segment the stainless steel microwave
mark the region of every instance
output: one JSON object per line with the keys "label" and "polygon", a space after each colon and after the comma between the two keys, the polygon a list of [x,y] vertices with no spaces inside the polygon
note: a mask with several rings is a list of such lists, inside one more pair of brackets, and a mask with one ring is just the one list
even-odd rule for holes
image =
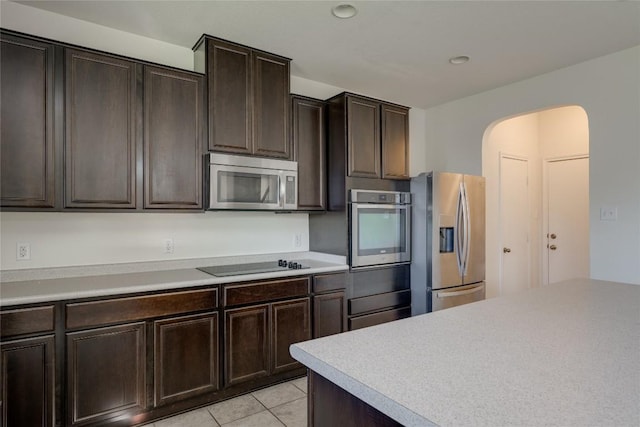
{"label": "stainless steel microwave", "polygon": [[208,209],[213,210],[225,209],[242,210],[297,210],[298,173],[297,168],[297,162],[291,161],[214,153],[209,153],[209,198]]}
{"label": "stainless steel microwave", "polygon": [[411,194],[403,192],[359,190],[351,189],[350,194],[349,225],[351,233],[350,238],[350,264],[352,268],[389,264],[411,262]]}

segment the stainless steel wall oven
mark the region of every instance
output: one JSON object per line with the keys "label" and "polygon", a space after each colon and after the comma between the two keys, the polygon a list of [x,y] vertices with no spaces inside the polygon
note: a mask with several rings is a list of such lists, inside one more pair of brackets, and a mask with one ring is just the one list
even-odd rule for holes
{"label": "stainless steel wall oven", "polygon": [[411,194],[406,192],[360,190],[352,189],[349,197],[350,263],[352,268],[409,262],[411,261]]}

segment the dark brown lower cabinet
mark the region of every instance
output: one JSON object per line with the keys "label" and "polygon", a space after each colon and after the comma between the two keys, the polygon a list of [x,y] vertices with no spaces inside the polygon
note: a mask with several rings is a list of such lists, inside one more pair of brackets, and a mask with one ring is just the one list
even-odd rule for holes
{"label": "dark brown lower cabinet", "polygon": [[272,356],[272,374],[278,373],[303,366],[289,354],[289,346],[295,343],[311,339],[310,316],[310,299],[308,297],[299,299],[271,304]]}
{"label": "dark brown lower cabinet", "polygon": [[255,305],[243,308],[225,310],[225,385],[231,385],[301,367],[302,366],[289,355],[289,346],[294,343],[303,341],[311,338],[310,318],[310,297],[274,303]]}
{"label": "dark brown lower cabinet", "polygon": [[344,331],[345,307],[345,291],[339,291],[326,294],[314,295],[314,326],[313,337],[318,338],[343,332]]}
{"label": "dark brown lower cabinet", "polygon": [[351,280],[348,287],[348,330],[354,330],[400,319],[411,316],[410,266],[406,264],[365,270],[351,273]]}
{"label": "dark brown lower cabinet", "polygon": [[354,330],[389,322],[409,317],[411,316],[411,307],[405,307],[401,308],[392,309],[349,318],[349,330]]}
{"label": "dark brown lower cabinet", "polygon": [[218,376],[218,313],[207,313],[200,315],[186,316],[155,321],[154,328],[155,351],[154,358],[154,379],[155,405],[158,406],[189,398],[193,396],[217,390],[219,385]]}
{"label": "dark brown lower cabinet", "polygon": [[145,336],[145,322],[138,322],[119,326],[108,327],[77,332],[67,333],[67,396],[68,424],[73,425],[81,425],[93,423],[115,417],[132,416],[143,411],[146,407],[145,378],[146,345]]}
{"label": "dark brown lower cabinet", "polygon": [[2,426],[12,426],[29,427],[34,426],[53,426],[55,422],[54,417],[54,390],[55,378],[54,355],[54,335],[49,335],[41,337],[24,339],[4,342],[0,345],[2,360],[0,399],[2,410]]}
{"label": "dark brown lower cabinet", "polygon": [[230,385],[269,375],[269,304],[262,304],[244,308],[225,310],[225,384]]}

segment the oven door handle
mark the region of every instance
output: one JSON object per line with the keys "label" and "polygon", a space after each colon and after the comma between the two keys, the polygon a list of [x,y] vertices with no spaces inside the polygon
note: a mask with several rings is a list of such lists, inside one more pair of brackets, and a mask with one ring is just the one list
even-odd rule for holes
{"label": "oven door handle", "polygon": [[364,208],[387,209],[393,210],[398,209],[405,209],[411,205],[407,204],[400,205],[396,204],[376,204],[366,203],[354,202],[350,202],[352,205],[357,207],[358,208]]}
{"label": "oven door handle", "polygon": [[484,285],[480,285],[473,288],[459,291],[437,292],[436,294],[437,298],[443,298],[459,296],[466,295],[478,292],[482,289]]}

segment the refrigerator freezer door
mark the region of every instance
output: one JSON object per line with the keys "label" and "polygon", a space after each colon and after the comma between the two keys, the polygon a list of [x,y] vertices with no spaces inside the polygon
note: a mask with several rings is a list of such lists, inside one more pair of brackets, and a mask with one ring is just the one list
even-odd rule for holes
{"label": "refrigerator freezer door", "polygon": [[[462,175],[450,173],[440,173],[434,174],[433,187],[434,194],[433,201],[433,208],[434,222],[432,231],[434,235],[432,240],[434,268],[433,272],[432,289],[446,288],[462,284],[462,277],[458,265],[458,259],[457,255],[461,249],[458,244],[457,211]],[[440,237],[441,231],[445,233],[452,228],[454,236],[453,252],[441,252]]]}
{"label": "refrigerator freezer door", "polygon": [[434,291],[432,293],[432,311],[435,311],[486,299],[485,298],[485,284],[483,283],[474,285],[462,286],[449,289]]}
{"label": "refrigerator freezer door", "polygon": [[464,279],[464,284],[469,284],[481,282],[485,280],[485,180],[483,177],[464,175],[464,183],[467,199],[469,226],[467,243],[468,247],[466,251],[467,256],[465,264],[466,268]]}

